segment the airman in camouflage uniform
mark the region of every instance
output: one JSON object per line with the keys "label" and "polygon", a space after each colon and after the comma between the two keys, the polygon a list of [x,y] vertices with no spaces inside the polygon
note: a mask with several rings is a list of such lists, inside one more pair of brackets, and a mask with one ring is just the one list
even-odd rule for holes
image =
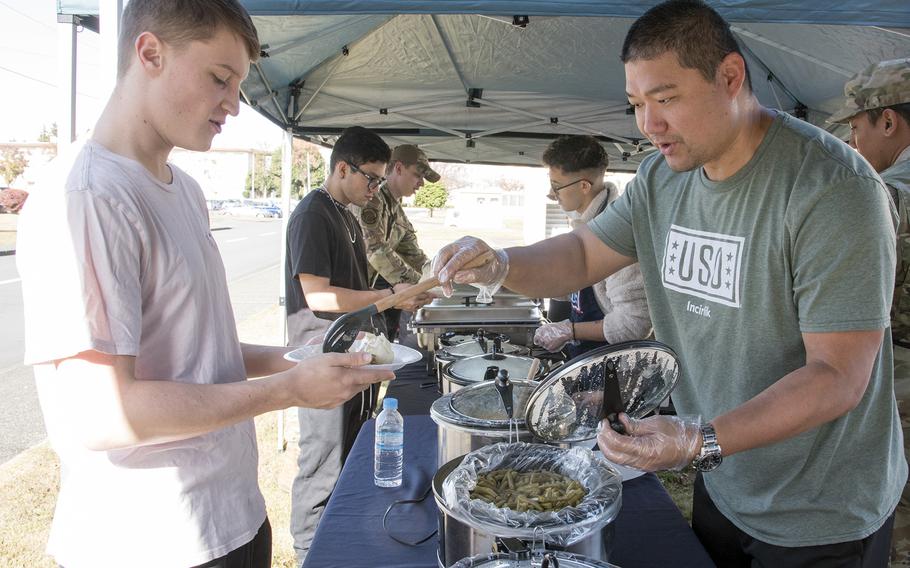
{"label": "airman in camouflage uniform", "polygon": [[[905,455],[910,455],[910,57],[873,64],[845,84],[846,103],[844,107],[830,118],[829,122],[848,123],[851,130],[850,144],[878,171],[889,190],[899,216],[897,239],[898,262],[891,316],[891,330],[894,352],[894,385],[904,436]],[[896,512],[892,540],[891,566],[910,567],[910,483],[905,488]]]}
{"label": "airman in camouflage uniform", "polygon": [[[377,288],[390,287],[400,283],[415,283],[420,280],[424,264],[429,260],[418,244],[416,234],[401,205],[401,199],[413,195],[427,181],[436,182],[441,176],[430,167],[425,153],[415,145],[401,145],[394,148],[386,172],[387,182],[376,195],[360,210],[359,215],[366,245],[369,264],[368,275],[371,287]],[[397,310],[389,314],[391,319],[388,323],[391,332],[396,327],[398,315]]]}

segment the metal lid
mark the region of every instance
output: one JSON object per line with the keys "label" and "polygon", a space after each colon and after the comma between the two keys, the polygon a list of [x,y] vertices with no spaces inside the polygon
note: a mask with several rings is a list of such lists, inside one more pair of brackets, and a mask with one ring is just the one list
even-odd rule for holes
{"label": "metal lid", "polygon": [[[493,339],[487,338],[482,340],[486,346],[485,351],[477,339],[469,341],[464,341],[454,345],[445,348],[445,351],[454,358],[463,358],[492,353],[494,344]],[[501,340],[501,344],[502,353],[509,354],[520,352],[522,347],[512,344],[507,340]]]}
{"label": "metal lid", "polygon": [[526,415],[527,426],[534,436],[542,440],[572,442],[596,438],[599,423],[606,415],[604,408],[604,387],[611,380],[618,381],[622,407],[627,414],[634,418],[642,418],[655,409],[673,391],[679,376],[679,363],[675,353],[667,346],[656,341],[634,341],[597,348],[572,360],[544,379],[529,400]]}
{"label": "metal lid", "polygon": [[[495,422],[501,422],[503,427],[507,427],[508,417],[502,399],[493,381],[485,381],[485,382],[467,387],[454,392],[450,402],[452,410],[464,417]],[[537,385],[525,380],[519,381],[512,381],[512,396],[515,420],[520,424],[524,424],[524,416],[529,398]]]}
{"label": "metal lid", "polygon": [[485,354],[457,360],[446,367],[446,373],[452,378],[464,384],[483,381],[487,368],[491,366],[495,366],[508,371],[511,379],[526,379],[534,360],[533,358],[504,354]]}
{"label": "metal lid", "polygon": [[[552,562],[552,558],[556,557],[559,568],[617,568],[616,566],[608,563],[563,551],[552,551],[536,550],[529,553],[529,559],[520,561],[515,559],[517,555],[506,553],[495,553],[485,554],[463,559],[454,564],[451,568],[542,568],[546,566],[554,568],[557,564]],[[550,556],[547,560],[548,564],[544,564],[544,556]]]}
{"label": "metal lid", "polygon": [[[508,430],[510,425],[500,396],[493,381],[485,381],[477,384],[468,386],[453,393],[441,396],[432,404],[430,412],[432,418],[438,423],[442,422],[465,429],[480,430]],[[524,429],[525,411],[528,400],[538,383],[525,380],[512,381],[513,387],[514,420],[511,428]]]}
{"label": "metal lid", "polygon": [[474,334],[467,332],[448,331],[439,335],[440,344],[446,347],[457,345],[466,341],[474,340]]}

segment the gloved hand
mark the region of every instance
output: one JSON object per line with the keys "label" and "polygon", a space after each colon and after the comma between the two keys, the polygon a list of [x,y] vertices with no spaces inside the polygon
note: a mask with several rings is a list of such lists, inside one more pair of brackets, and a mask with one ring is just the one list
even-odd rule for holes
{"label": "gloved hand", "polygon": [[546,349],[550,352],[557,352],[563,348],[565,344],[573,339],[572,322],[568,319],[556,323],[552,323],[541,326],[536,331],[534,337],[534,343]]}
{"label": "gloved hand", "polygon": [[669,469],[679,470],[689,465],[699,453],[702,443],[700,417],[654,416],[639,420],[631,419],[626,413],[621,413],[619,418],[625,427],[627,435],[618,434],[607,424],[602,422],[598,438],[598,445],[607,459],[621,465],[625,465],[646,471],[655,471]]}
{"label": "gloved hand", "polygon": [[[432,264],[433,273],[439,278],[444,293],[448,298],[453,292],[453,283],[475,284],[479,287],[486,287],[491,297],[499,289],[507,276],[509,267],[508,255],[503,249],[493,249],[485,242],[474,237],[466,236],[444,247],[439,252],[434,258]],[[462,270],[460,268],[478,256],[490,250],[494,250],[494,257],[480,267]]]}
{"label": "gloved hand", "polygon": [[[424,305],[432,301],[433,296],[426,292],[405,301],[395,305],[394,307],[398,309],[410,312],[414,312]],[[413,286],[413,284],[403,283],[393,285],[393,292],[396,293],[402,292]]]}

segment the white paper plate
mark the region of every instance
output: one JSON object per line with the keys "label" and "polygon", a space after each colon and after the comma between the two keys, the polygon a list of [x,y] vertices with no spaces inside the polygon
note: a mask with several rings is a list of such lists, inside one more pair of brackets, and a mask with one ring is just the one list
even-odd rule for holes
{"label": "white paper plate", "polygon": [[[387,364],[374,364],[362,366],[368,369],[397,370],[408,364],[421,360],[422,354],[418,351],[409,347],[395,343],[391,344],[394,355],[394,362]],[[298,348],[285,354],[284,358],[295,363],[312,357],[322,353],[322,345],[320,344],[309,345]]]}

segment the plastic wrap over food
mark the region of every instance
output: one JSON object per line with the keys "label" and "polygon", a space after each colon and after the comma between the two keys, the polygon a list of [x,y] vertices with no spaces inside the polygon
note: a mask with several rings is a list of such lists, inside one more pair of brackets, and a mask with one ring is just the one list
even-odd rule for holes
{"label": "plastic wrap over food", "polygon": [[[460,521],[485,533],[503,537],[516,537],[526,539],[545,539],[547,543],[559,546],[571,545],[613,520],[621,507],[622,477],[601,454],[579,447],[564,449],[547,445],[518,442],[514,443],[500,443],[483,447],[466,455],[461,464],[453,470],[443,483],[443,493],[448,513]],[[470,494],[477,484],[479,475],[506,468],[521,472],[542,471],[558,473],[581,484],[586,492],[578,506],[570,506],[554,511],[521,511],[498,507],[485,499],[472,499]]]}

